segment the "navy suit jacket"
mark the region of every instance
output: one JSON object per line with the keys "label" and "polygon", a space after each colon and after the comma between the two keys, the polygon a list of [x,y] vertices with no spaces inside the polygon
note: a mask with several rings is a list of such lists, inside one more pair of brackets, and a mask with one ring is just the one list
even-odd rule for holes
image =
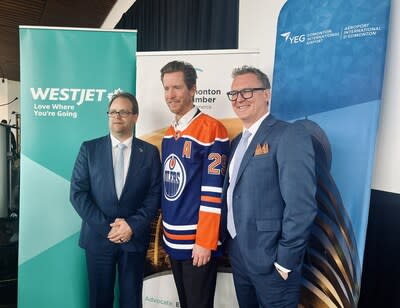
{"label": "navy suit jacket", "polygon": [[119,201],[116,194],[114,179],[111,139],[109,135],[85,142],[81,146],[73,171],[71,182],[70,199],[73,206],[82,219],[82,225],[79,244],[83,248],[96,252],[106,252],[112,250],[115,244],[106,238],[111,229],[110,224],[117,218],[124,218],[132,229],[133,235],[130,241],[120,244],[125,251],[144,252],[148,249],[150,237],[150,225],[153,220],[160,205],[161,185],[161,166],[159,153],[156,147],[137,138],[133,138],[131,152],[130,163],[124,186]]}
{"label": "navy suit jacket", "polygon": [[[247,149],[238,172],[237,182],[233,192],[233,209],[235,225],[237,233],[236,241],[240,250],[245,268],[251,273],[269,273],[272,269],[274,262],[290,270],[300,269],[311,227],[317,212],[317,205],[315,197],[316,189],[315,160],[311,138],[302,125],[291,124],[278,120],[270,114],[262,123]],[[256,153],[257,145],[268,145],[268,153],[262,154]],[[232,142],[232,156],[236,149],[241,137],[239,134]],[[229,181],[229,171],[224,184],[225,197]]]}

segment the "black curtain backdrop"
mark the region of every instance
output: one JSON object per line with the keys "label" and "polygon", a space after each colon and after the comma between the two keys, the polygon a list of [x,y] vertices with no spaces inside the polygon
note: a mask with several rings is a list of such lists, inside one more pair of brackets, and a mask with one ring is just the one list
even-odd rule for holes
{"label": "black curtain backdrop", "polygon": [[117,29],[138,29],[137,42],[137,51],[144,51],[196,50],[219,49],[238,49],[238,41],[239,0],[136,0],[130,9],[123,15],[121,19],[115,27]]}

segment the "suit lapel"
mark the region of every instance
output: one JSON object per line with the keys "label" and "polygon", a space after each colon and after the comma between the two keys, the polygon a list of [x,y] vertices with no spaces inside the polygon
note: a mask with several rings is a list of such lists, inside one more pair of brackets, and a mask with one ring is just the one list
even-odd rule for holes
{"label": "suit lapel", "polygon": [[241,138],[242,134],[243,133],[241,133],[234,138],[231,143],[231,155],[229,155],[228,164],[227,163],[226,175],[224,179],[224,180],[223,188],[225,192],[227,188],[228,187],[230,175],[229,172],[231,162],[233,155],[236,150],[238,144]]}
{"label": "suit lapel", "polygon": [[[143,164],[143,160],[145,156],[144,151],[144,150],[140,145],[137,139],[134,137],[132,141],[131,153],[127,176],[125,181],[124,189],[127,183],[128,183],[133,180],[133,174],[137,172],[141,169],[141,167]],[[122,192],[123,194],[125,189]]]}
{"label": "suit lapel", "polygon": [[254,153],[254,149],[255,149],[257,144],[261,144],[270,133],[271,131],[271,127],[276,123],[276,119],[271,115],[270,115],[265,119],[264,119],[248,147],[244,155],[241,163],[239,169],[236,182],[239,182],[241,176],[243,172],[247,166]]}
{"label": "suit lapel", "polygon": [[107,185],[108,187],[112,187],[112,189],[116,197],[115,183],[112,152],[112,144],[110,134],[103,139],[102,144],[103,151],[100,152],[102,152],[104,156],[101,160],[101,161],[105,162],[103,166],[98,166],[104,170],[105,179],[107,179],[109,183]]}

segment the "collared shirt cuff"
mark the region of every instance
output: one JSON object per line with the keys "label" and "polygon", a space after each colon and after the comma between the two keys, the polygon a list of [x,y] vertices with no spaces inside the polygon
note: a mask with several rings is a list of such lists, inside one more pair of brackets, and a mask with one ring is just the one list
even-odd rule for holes
{"label": "collared shirt cuff", "polygon": [[284,267],[283,267],[276,262],[274,262],[274,266],[279,270],[285,273],[289,273],[292,271],[288,269]]}

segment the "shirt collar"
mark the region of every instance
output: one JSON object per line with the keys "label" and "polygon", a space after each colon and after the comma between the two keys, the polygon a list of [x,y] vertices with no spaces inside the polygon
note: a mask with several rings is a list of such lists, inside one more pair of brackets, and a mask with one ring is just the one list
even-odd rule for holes
{"label": "shirt collar", "polygon": [[251,137],[252,135],[253,137],[259,128],[264,119],[271,113],[269,111],[258,120],[254,123],[248,128],[244,128],[243,126],[243,131],[246,130],[247,130],[251,133]]}
{"label": "shirt collar", "polygon": [[198,108],[195,106],[194,107],[179,119],[178,122],[175,118],[172,122],[172,126],[176,129],[174,130],[178,130],[182,131],[186,127],[196,114],[198,112]]}
{"label": "shirt collar", "polygon": [[118,144],[122,143],[126,145],[128,149],[129,148],[130,148],[132,144],[133,136],[130,137],[123,142],[121,142],[110,133],[110,134],[112,145],[113,148],[117,146]]}

